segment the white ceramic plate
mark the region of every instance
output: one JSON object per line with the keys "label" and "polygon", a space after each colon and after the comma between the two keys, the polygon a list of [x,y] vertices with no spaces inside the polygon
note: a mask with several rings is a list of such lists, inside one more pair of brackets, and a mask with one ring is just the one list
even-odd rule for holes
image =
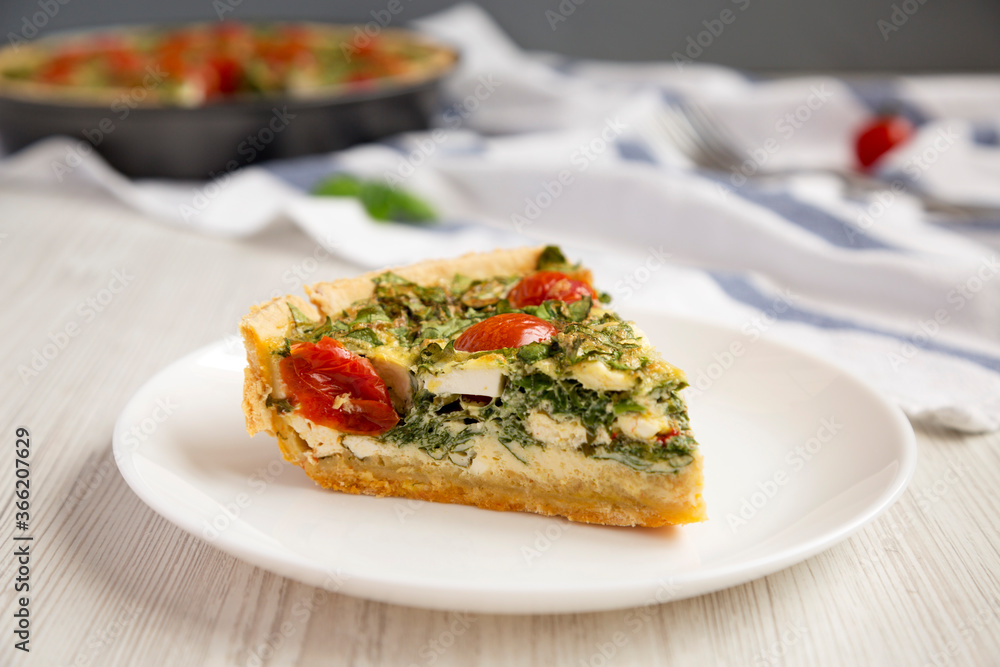
{"label": "white ceramic plate", "polygon": [[240,407],[244,353],[236,338],[208,346],[170,365],[141,388],[122,412],[114,432],[114,455],[127,482],[150,507],[183,529],[244,560],[290,578],[356,596],[411,606],[496,613],[578,612],[629,607],[699,595],[755,579],[808,558],[842,540],[890,506],[903,491],[916,465],[914,432],[900,411],[863,383],[820,360],[766,340],[753,341],[738,332],[658,313],[630,313],[668,359],[686,370],[695,391],[689,397],[693,427],[705,456],[706,496],[711,520],[699,525],[653,529],[591,526],[528,514],[492,512],[469,507],[341,494],[320,489],[297,468],[283,461],[273,438],[247,436]]}

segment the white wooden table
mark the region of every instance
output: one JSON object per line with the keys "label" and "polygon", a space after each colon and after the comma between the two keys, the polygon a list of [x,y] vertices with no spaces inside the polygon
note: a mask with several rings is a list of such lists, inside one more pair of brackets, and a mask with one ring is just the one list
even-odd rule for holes
{"label": "white wooden table", "polygon": [[[114,420],[131,394],[157,370],[195,348],[230,334],[249,304],[268,298],[273,289],[298,290],[296,271],[307,282],[347,275],[358,269],[328,259],[314,263],[314,246],[302,235],[276,229],[246,241],[219,240],[166,228],[98,195],[74,190],[0,186],[0,263],[3,272],[2,309],[2,464],[0,665],[556,665],[1000,665],[1000,434],[964,437],[939,429],[918,429],[920,464],[906,495],[888,513],[849,540],[812,559],[761,580],[710,595],[654,607],[639,627],[625,625],[627,611],[559,616],[464,616],[406,608],[326,593],[248,565],[181,531],[146,507],[127,486],[114,465],[110,442]],[[31,653],[14,650],[15,577],[13,496],[15,427],[29,426],[32,436]],[[30,367],[37,349],[37,375],[19,376],[18,366]]]}

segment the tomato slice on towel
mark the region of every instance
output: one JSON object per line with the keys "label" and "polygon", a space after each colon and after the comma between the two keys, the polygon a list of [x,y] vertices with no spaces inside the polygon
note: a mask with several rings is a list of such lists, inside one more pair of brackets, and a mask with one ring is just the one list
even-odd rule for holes
{"label": "tomato slice on towel", "polygon": [[858,160],[863,170],[870,170],[882,156],[898,145],[904,143],[910,139],[915,131],[913,124],[902,116],[883,115],[877,118],[861,130],[857,136],[855,147]]}

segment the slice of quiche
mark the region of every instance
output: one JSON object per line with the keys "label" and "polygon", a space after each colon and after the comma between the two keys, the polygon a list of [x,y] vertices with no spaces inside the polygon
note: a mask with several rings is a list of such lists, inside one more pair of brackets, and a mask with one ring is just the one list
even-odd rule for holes
{"label": "slice of quiche", "polygon": [[596,524],[656,526],[704,521],[702,457],[692,435],[681,390],[687,384],[683,372],[664,361],[638,328],[604,306],[608,299],[592,288],[590,272],[567,262],[558,248],[547,246],[468,255],[449,261],[434,261],[306,287],[309,302],[292,295],[254,307],[240,324],[248,355],[243,403],[248,432],[276,434],[284,457],[324,487],[352,493],[467,504],[494,510],[528,511]]}

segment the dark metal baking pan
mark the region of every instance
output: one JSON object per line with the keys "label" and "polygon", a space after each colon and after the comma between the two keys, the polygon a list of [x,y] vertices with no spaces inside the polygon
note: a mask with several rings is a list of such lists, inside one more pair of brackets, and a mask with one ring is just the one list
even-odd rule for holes
{"label": "dark metal baking pan", "polygon": [[128,176],[186,179],[206,179],[260,161],[333,151],[407,131],[426,129],[440,101],[442,80],[454,69],[457,53],[451,67],[423,81],[384,85],[372,90],[300,98],[284,95],[248,96],[191,107],[139,104],[133,108],[50,97],[44,99],[0,90],[0,144],[8,154],[49,136],[64,135],[89,141],[112,166]]}

